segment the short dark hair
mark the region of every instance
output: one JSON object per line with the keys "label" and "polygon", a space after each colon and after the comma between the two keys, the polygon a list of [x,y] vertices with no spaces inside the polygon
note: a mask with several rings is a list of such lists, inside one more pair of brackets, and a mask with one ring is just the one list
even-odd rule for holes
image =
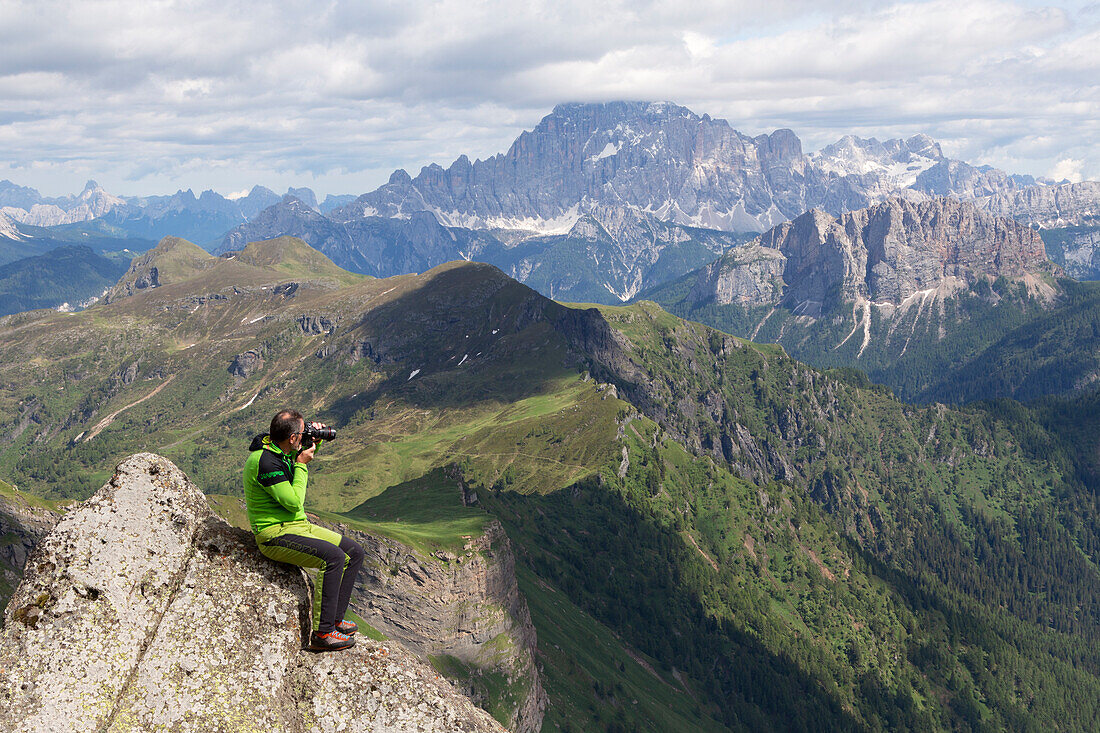
{"label": "short dark hair", "polygon": [[300,425],[304,425],[304,419],[301,413],[297,411],[288,409],[278,412],[272,419],[269,434],[272,442],[277,444],[290,438],[292,435],[300,430]]}

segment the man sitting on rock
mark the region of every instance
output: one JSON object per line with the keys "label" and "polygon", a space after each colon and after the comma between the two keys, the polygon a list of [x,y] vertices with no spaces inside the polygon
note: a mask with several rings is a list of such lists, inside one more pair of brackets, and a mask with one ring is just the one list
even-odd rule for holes
{"label": "man sitting on rock", "polygon": [[320,440],[302,451],[301,444],[306,421],[298,411],[282,410],[274,416],[270,425],[270,433],[253,439],[245,466],[243,479],[248,518],[261,553],[274,560],[319,570],[321,576],[315,584],[310,649],[320,651],[345,649],[354,645],[355,623],[344,619],[358,573],[364,558],[364,551],[358,543],[331,530],[311,524],[307,519],[304,504],[308,474],[307,465],[313,458]]}

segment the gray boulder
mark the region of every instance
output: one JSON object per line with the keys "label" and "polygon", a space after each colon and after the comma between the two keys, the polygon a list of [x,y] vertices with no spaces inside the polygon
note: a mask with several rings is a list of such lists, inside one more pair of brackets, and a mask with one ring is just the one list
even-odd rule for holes
{"label": "gray boulder", "polygon": [[336,731],[499,731],[503,729],[398,644],[362,640],[350,651],[317,656],[303,650],[309,606],[309,592],[300,570],[262,558],[248,533],[231,527],[211,513],[203,495],[172,462],[152,454],[138,454],[121,463],[113,478],[90,499],[67,513],[28,558],[23,580],[9,604],[0,641],[0,729],[28,731]]}

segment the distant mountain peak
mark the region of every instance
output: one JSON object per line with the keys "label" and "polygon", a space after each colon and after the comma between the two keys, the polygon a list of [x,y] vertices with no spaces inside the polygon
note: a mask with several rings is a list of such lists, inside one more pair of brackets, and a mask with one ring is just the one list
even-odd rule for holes
{"label": "distant mountain peak", "polygon": [[244,249],[232,256],[241,262],[256,266],[273,268],[299,277],[316,276],[346,279],[359,277],[335,265],[328,257],[297,237],[283,236],[272,239],[249,243]]}
{"label": "distant mountain peak", "polygon": [[135,294],[141,291],[189,279],[217,263],[218,259],[193,243],[178,237],[164,237],[155,248],[132,261],[129,268],[119,281],[105,296],[105,302],[109,303]]}

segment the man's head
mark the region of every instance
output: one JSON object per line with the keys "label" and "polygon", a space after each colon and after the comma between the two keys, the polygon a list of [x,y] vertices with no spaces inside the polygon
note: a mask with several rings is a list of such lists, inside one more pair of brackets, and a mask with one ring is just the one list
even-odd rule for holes
{"label": "man's head", "polygon": [[300,443],[302,432],[304,428],[304,418],[300,412],[293,410],[282,410],[273,417],[270,426],[269,434],[272,442],[284,449],[288,443],[296,449]]}

